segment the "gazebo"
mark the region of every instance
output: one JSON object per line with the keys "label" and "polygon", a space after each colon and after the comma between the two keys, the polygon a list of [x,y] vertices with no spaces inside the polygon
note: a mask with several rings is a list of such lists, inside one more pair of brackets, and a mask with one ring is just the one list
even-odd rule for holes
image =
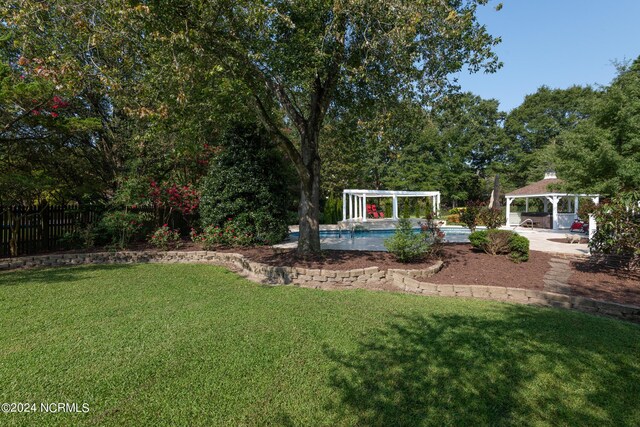
{"label": "gazebo", "polygon": [[[506,226],[517,226],[528,219],[546,228],[551,228],[555,230],[564,229],[569,229],[576,218],[579,206],[579,197],[586,197],[592,199],[595,204],[599,203],[599,194],[566,193],[558,192],[550,189],[551,186],[564,183],[563,181],[557,178],[556,173],[552,171],[547,171],[545,175],[544,179],[513,191],[505,195],[506,199]],[[540,199],[543,201],[544,211],[542,214],[538,212],[529,212],[529,199]],[[525,212],[519,213],[515,212],[511,213],[511,205],[514,199],[525,199]],[[567,202],[567,212],[559,212],[558,209],[559,202],[564,198]],[[549,204],[552,204],[552,213],[548,213]],[[547,226],[545,219],[549,222]]]}
{"label": "gazebo", "polygon": [[392,198],[392,220],[398,220],[398,197],[430,197],[433,213],[437,215],[440,209],[440,191],[401,191],[345,189],[343,192],[343,221],[353,221],[355,220],[365,222],[367,221],[367,198]]}

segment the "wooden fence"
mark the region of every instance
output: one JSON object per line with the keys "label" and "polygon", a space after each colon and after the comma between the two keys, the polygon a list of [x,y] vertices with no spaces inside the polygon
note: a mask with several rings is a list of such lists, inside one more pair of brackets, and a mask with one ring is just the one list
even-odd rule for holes
{"label": "wooden fence", "polygon": [[0,257],[6,257],[10,255],[10,243],[13,233],[13,223],[17,220],[19,224],[17,244],[18,254],[23,255],[60,248],[60,238],[66,233],[70,233],[96,221],[98,217],[98,210],[93,206],[64,205],[43,207],[33,206],[0,206]]}

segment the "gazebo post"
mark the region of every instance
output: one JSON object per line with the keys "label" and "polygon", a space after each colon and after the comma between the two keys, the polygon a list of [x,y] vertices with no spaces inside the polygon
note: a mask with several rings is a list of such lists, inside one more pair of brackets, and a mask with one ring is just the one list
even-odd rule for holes
{"label": "gazebo post", "polygon": [[529,199],[527,196],[525,199],[525,212],[529,212]]}
{"label": "gazebo post", "polygon": [[556,196],[552,196],[550,197],[546,197],[551,201],[552,205],[552,229],[555,230],[559,229],[558,214],[558,203],[560,199],[560,197]]}
{"label": "gazebo post", "polygon": [[506,226],[509,227],[510,225],[510,208],[512,201],[513,203],[513,198],[509,197],[507,197],[506,200]]}
{"label": "gazebo post", "polygon": [[576,195],[574,198],[574,209],[575,219],[579,218],[578,217],[579,203],[579,197]]}

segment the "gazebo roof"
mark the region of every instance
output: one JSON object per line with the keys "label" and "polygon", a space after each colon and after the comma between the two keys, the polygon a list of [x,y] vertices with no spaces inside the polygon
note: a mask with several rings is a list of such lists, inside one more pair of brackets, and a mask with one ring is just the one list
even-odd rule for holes
{"label": "gazebo roof", "polygon": [[526,197],[531,196],[535,197],[554,196],[558,196],[562,197],[569,196],[598,197],[598,194],[590,194],[568,193],[556,191],[550,189],[551,186],[555,186],[563,184],[563,180],[557,178],[555,172],[551,171],[546,171],[544,179],[515,190],[505,194],[506,197]]}
{"label": "gazebo roof", "polygon": [[553,192],[548,188],[552,185],[556,185],[565,183],[561,179],[555,178],[546,178],[544,179],[515,190],[506,194],[506,196],[524,196],[533,195],[548,194]]}

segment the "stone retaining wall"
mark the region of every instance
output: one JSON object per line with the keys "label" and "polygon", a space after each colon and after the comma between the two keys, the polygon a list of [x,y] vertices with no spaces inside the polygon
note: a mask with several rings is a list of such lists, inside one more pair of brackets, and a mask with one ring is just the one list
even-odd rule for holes
{"label": "stone retaining wall", "polygon": [[545,291],[506,287],[475,285],[437,284],[420,281],[410,277],[394,276],[395,285],[408,292],[431,296],[461,297],[487,299],[533,305],[573,309],[585,312],[615,317],[634,322],[640,322],[640,307],[610,302],[601,301],[578,296],[573,296]]}
{"label": "stone retaining wall", "polygon": [[139,251],[123,251],[121,252],[109,252],[58,254],[16,258],[0,262],[0,270],[6,270],[24,268],[65,266],[85,264],[159,263],[199,263],[232,266],[260,281],[275,284],[295,284],[301,286],[319,288],[339,286],[351,286],[385,282],[392,283],[394,275],[406,275],[412,277],[427,278],[439,271],[443,267],[440,260],[427,269],[417,270],[403,270],[399,269],[382,271],[377,267],[347,270],[309,269],[305,268],[272,266],[248,260],[241,254],[210,251],[173,251],[161,252]]}
{"label": "stone retaining wall", "polygon": [[517,288],[473,285],[435,284],[417,280],[431,277],[442,268],[443,263],[439,261],[429,268],[420,270],[396,269],[381,270],[377,267],[348,270],[335,270],[272,266],[251,261],[240,254],[209,251],[197,251],[185,252],[177,251],[159,252],[137,251],[107,252],[43,255],[0,260],[0,270],[7,270],[23,268],[67,266],[86,264],[174,263],[201,263],[235,267],[253,280],[274,284],[292,284],[303,287],[326,289],[359,287],[371,284],[387,283],[403,291],[429,296],[463,297],[477,298],[580,310],[580,311],[615,317],[635,322],[640,322],[640,307],[596,300],[587,298],[542,291]]}

